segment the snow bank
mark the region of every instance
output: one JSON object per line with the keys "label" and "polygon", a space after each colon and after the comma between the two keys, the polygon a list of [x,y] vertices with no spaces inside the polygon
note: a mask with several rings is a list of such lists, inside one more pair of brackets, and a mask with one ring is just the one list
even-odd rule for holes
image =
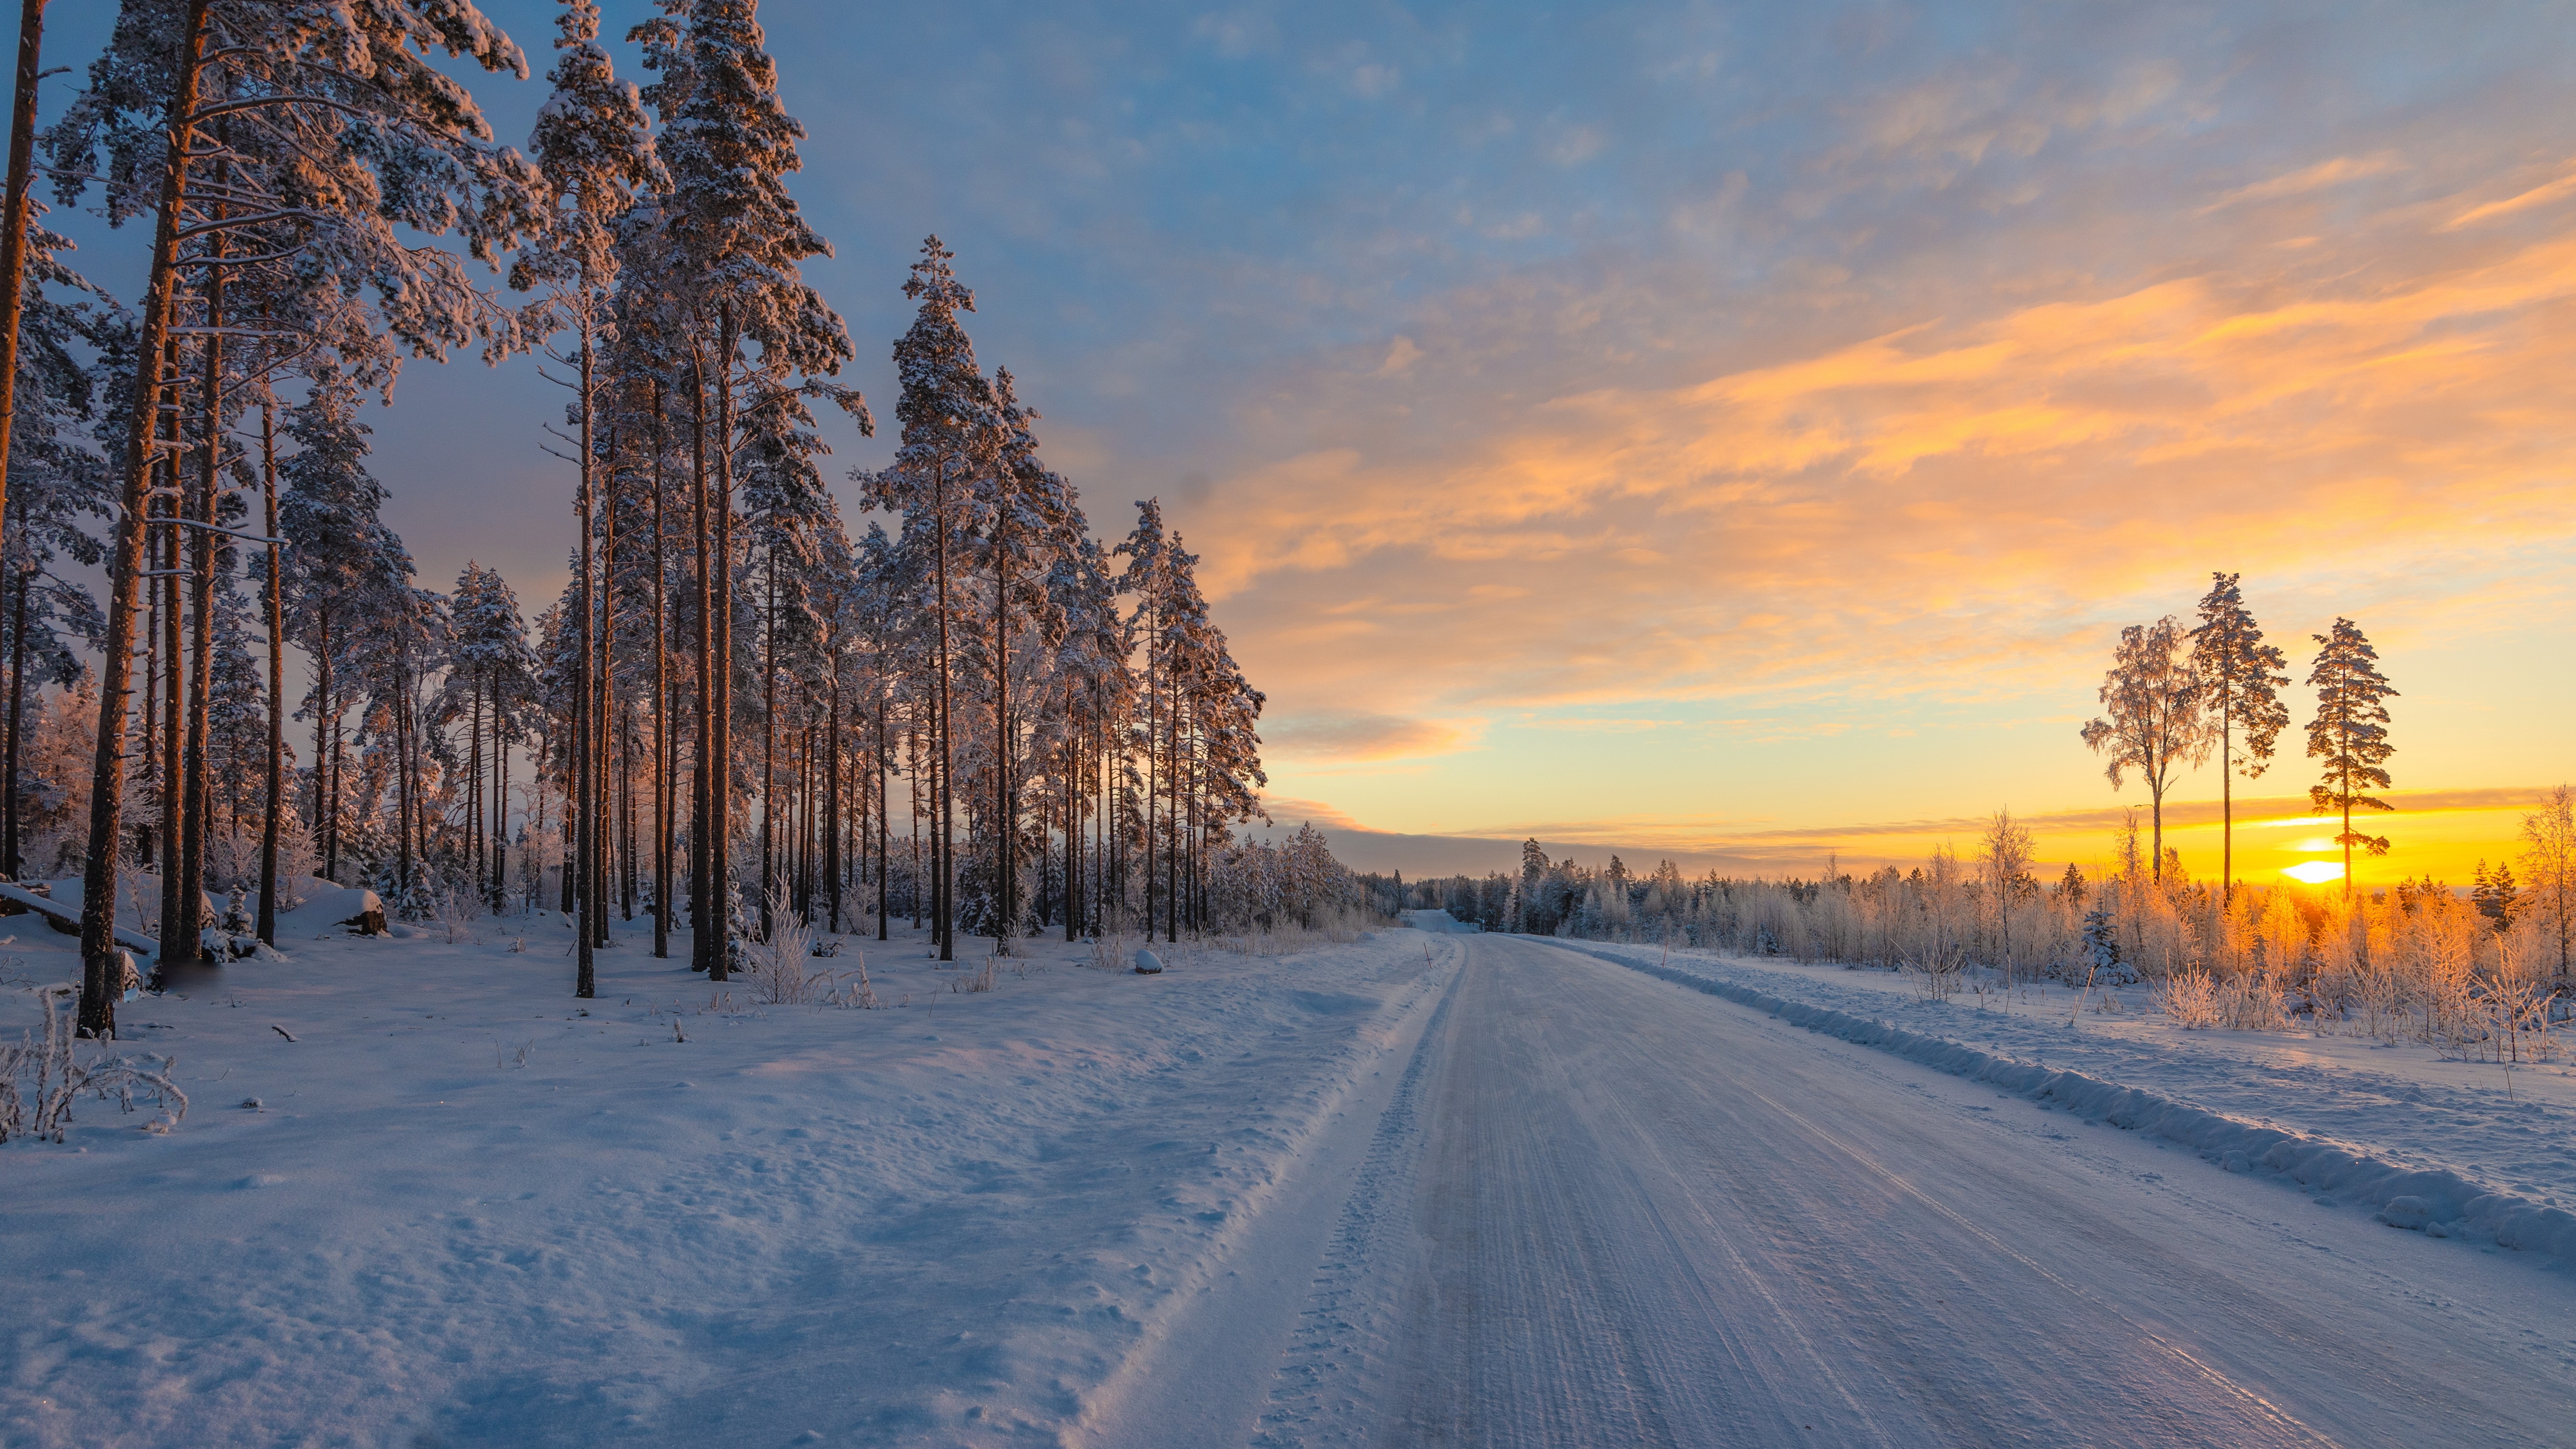
{"label": "snow bank", "polygon": [[[303,903],[294,909],[278,913],[275,935],[283,942],[311,940],[353,929],[361,934],[380,935],[387,932],[382,902],[372,890],[340,886],[322,878],[306,877],[287,895]],[[41,898],[18,887],[0,884],[0,899],[12,900],[43,916],[55,929],[76,934],[84,882],[76,878],[48,883],[49,894]],[[211,896],[201,893],[211,950],[224,944],[219,930],[225,908]],[[120,923],[116,939],[131,950],[158,951],[158,940]],[[135,888],[149,901],[158,900],[158,877],[146,873]],[[231,954],[253,955],[245,943]],[[120,907],[130,912],[130,904],[120,901]],[[255,899],[248,907],[255,913]]]}
{"label": "snow bank", "polygon": [[[24,907],[26,912],[36,915],[54,929],[68,935],[77,935],[79,930],[79,913],[76,905],[68,907],[51,897],[39,896],[21,886],[0,882],[0,898]],[[157,951],[157,940],[130,929],[118,926],[113,933],[117,943],[130,950]]]}
{"label": "snow bank", "polygon": [[[47,898],[64,908],[76,919],[80,911],[84,897],[84,879],[75,877],[48,883]],[[162,885],[157,874],[146,872],[130,878],[134,883],[132,888],[146,901],[158,905]],[[221,910],[213,898],[201,892],[206,919],[220,919]],[[118,902],[121,915],[132,911],[131,898]]]}
{"label": "snow bank", "polygon": [[[174,1056],[196,1107],[175,1134],[144,1134],[112,1109],[83,1105],[68,1144],[0,1148],[0,1260],[12,1264],[9,1313],[0,1319],[0,1443],[42,1449],[301,1444],[956,1445],[1061,1442],[1101,1383],[1230,1264],[1226,1260],[1449,980],[1455,949],[1391,940],[1256,958],[1164,945],[1165,975],[1098,969],[1088,946],[1035,940],[989,974],[935,960],[923,935],[847,940],[832,970],[867,972],[882,1010],[767,1005],[648,953],[649,925],[616,923],[592,1000],[573,999],[572,931],[560,915],[479,919],[467,938],[351,939],[319,896],[296,917],[332,935],[278,934],[292,960],[198,973],[119,1012],[128,1039]],[[76,961],[69,939],[41,931],[17,947],[16,975],[60,980]],[[0,1039],[34,1021],[31,993],[0,989]]]}
{"label": "snow bank", "polygon": [[2193,1148],[2230,1171],[2268,1170],[2304,1186],[2368,1206],[2393,1226],[2412,1227],[2440,1236],[2471,1234],[2576,1267],[2576,1214],[2514,1192],[2498,1190],[2447,1167],[2408,1167],[2361,1148],[2212,1111],[2162,1093],[2006,1056],[1951,1039],[1901,1028],[1881,1019],[1782,996],[1697,971],[1552,938],[1531,937],[1763,1011],[1801,1027],[1875,1049],[2127,1130],[2146,1132]]}
{"label": "snow bank", "polygon": [[343,928],[355,928],[364,934],[383,934],[386,928],[382,900],[371,890],[339,886],[321,878],[305,877],[286,896],[303,901],[296,909],[279,912],[274,929],[279,941],[312,939],[340,933]]}

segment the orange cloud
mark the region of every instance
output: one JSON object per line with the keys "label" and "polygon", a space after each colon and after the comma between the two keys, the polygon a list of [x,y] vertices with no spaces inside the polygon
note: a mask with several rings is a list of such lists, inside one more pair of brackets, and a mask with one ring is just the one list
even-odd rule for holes
{"label": "orange cloud", "polygon": [[[2076,653],[2096,651],[2104,612],[2185,593],[2211,567],[2243,568],[2279,588],[2367,578],[2427,599],[2515,585],[2520,549],[2576,535],[2576,495],[2562,485],[2576,409],[2561,384],[2576,361],[2576,240],[2430,245],[2396,239],[2368,265],[2273,262],[2274,271],[2207,270],[2100,297],[2039,301],[1981,319],[1917,321],[1856,342],[1664,389],[1602,388],[1561,393],[1464,446],[1424,453],[1345,442],[1247,469],[1211,493],[1207,581],[1252,622],[1246,644],[1289,693],[1324,698],[1361,679],[1371,707],[1415,710],[1431,699],[1530,704],[1789,690],[2003,695],[2064,679]],[[1314,625],[1364,578],[1374,609]],[[1497,578],[1528,591],[1520,601],[1471,598]],[[1402,611],[1416,604],[1441,621],[1427,632]]]}
{"label": "orange cloud", "polygon": [[2576,171],[2507,198],[2475,207],[2446,223],[2442,230],[2457,230],[2554,201],[2576,192]]}
{"label": "orange cloud", "polygon": [[1294,760],[1330,762],[1379,760],[1444,753],[1460,747],[1473,737],[1469,729],[1447,722],[1362,713],[1292,717],[1264,723],[1262,734],[1267,751],[1274,756]]}
{"label": "orange cloud", "polygon": [[2263,201],[2307,193],[2359,179],[2406,169],[2403,162],[2392,154],[2385,152],[2366,157],[2337,157],[2266,180],[2233,189],[2202,210],[2204,215],[2241,203]]}

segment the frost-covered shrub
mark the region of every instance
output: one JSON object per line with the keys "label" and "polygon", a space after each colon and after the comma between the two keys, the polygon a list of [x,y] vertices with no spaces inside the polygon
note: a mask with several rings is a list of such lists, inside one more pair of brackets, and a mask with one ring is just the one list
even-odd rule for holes
{"label": "frost-covered shrub", "polygon": [[874,1006],[875,998],[862,964],[857,968],[855,981],[846,981],[841,973],[809,970],[816,938],[814,928],[791,908],[783,887],[770,896],[770,930],[767,938],[742,945],[738,969],[757,1002],[770,1005],[825,1005]]}
{"label": "frost-covered shrub", "polygon": [[2158,986],[2152,994],[2152,999],[2159,1010],[2184,1030],[2207,1030],[2220,1025],[2222,1020],[2217,1001],[2218,990],[2215,978],[2206,970],[2194,969],[2174,976]]}
{"label": "frost-covered shrub", "polygon": [[133,1112],[139,1096],[160,1109],[145,1129],[165,1133],[183,1120],[189,1101],[170,1076],[176,1059],[158,1054],[107,1055],[103,1049],[92,1049],[86,1057],[76,1048],[71,1017],[79,989],[65,983],[36,990],[44,1018],[41,1040],[34,1032],[25,1033],[17,1046],[0,1046],[0,1143],[21,1135],[64,1142],[74,1102],[84,1096],[117,1103],[123,1112]]}

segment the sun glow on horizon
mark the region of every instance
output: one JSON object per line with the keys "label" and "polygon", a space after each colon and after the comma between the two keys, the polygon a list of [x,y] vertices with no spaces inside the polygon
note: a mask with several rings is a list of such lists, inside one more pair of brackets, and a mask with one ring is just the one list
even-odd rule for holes
{"label": "sun glow on horizon", "polygon": [[2312,861],[2285,868],[2280,873],[2285,877],[2310,885],[2321,885],[2341,879],[2345,873],[2343,865],[2338,862],[2322,861]]}

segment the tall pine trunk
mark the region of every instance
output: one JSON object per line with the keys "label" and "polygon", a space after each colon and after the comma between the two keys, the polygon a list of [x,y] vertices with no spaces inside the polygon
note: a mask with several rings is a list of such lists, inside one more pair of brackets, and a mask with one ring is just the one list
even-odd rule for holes
{"label": "tall pine trunk", "polygon": [[[616,525],[616,441],[613,427],[607,440],[607,466],[605,471],[585,452],[595,481],[601,545],[597,576],[592,644],[592,708],[589,743],[590,779],[591,856],[585,871],[591,897],[585,902],[585,917],[597,948],[610,945],[608,905],[616,830],[608,779],[614,755],[610,745],[616,709],[613,662]],[[586,383],[584,397],[585,420],[589,415],[594,391]]]}
{"label": "tall pine trunk", "polygon": [[888,874],[890,850],[890,798],[887,792],[888,764],[887,757],[888,739],[886,712],[888,701],[881,674],[876,683],[876,744],[874,770],[878,808],[877,873],[877,910],[880,942],[890,940],[889,892]]}
{"label": "tall pine trunk", "polygon": [[1005,498],[997,524],[995,544],[995,736],[996,890],[1000,910],[996,923],[997,951],[1006,954],[1017,923],[1016,838],[1016,796],[1012,781],[1013,742],[1009,711],[1009,628],[1008,617],[1009,571],[1008,503]]}
{"label": "tall pine trunk", "polygon": [[169,420],[162,470],[165,512],[160,521],[161,642],[158,660],[163,713],[160,758],[162,820],[159,870],[161,885],[159,950],[156,970],[167,964],[177,946],[173,934],[181,919],[182,867],[188,803],[183,749],[187,727],[185,595],[182,586],[185,531],[179,526],[193,500],[193,489],[184,486],[181,456],[183,391],[179,382],[179,350],[175,337],[165,344],[166,401],[157,405]]}
{"label": "tall pine trunk", "polygon": [[[843,932],[842,910],[843,902],[842,821],[841,680],[839,652],[836,647],[831,656],[833,670],[829,683],[825,772],[826,784],[822,815],[825,830],[822,867],[827,889],[827,909],[832,933],[837,935]],[[864,833],[866,804],[863,795],[859,805],[859,830]]]}
{"label": "tall pine trunk", "polygon": [[649,391],[653,419],[652,510],[653,619],[652,623],[655,743],[653,810],[654,820],[654,957],[666,960],[669,954],[669,921],[671,914],[671,773],[675,760],[672,739],[672,692],[668,669],[668,620],[666,595],[665,490],[664,463],[666,444],[661,381],[654,378]]}
{"label": "tall pine trunk", "polygon": [[714,694],[713,571],[705,442],[705,382],[702,347],[692,339],[692,494],[696,600],[695,639],[696,695],[693,701],[696,762],[692,775],[691,875],[692,969],[702,971],[714,970],[715,930],[711,873],[713,860],[707,839],[711,810]]}
{"label": "tall pine trunk", "polygon": [[313,763],[311,767],[315,799],[314,818],[320,834],[325,878],[337,885],[336,749],[333,677],[330,612],[326,606],[316,612],[317,639],[315,656],[317,673]]}
{"label": "tall pine trunk", "polygon": [[711,924],[714,947],[709,966],[711,980],[730,979],[731,805],[733,623],[732,459],[735,437],[733,366],[737,345],[731,304],[720,307],[718,361],[716,492],[711,504],[714,526],[714,700],[711,732],[716,773],[709,798],[708,844],[711,884],[716,896]]}
{"label": "tall pine trunk", "polygon": [[99,706],[93,762],[91,815],[81,921],[83,976],[78,1028],[83,1037],[114,1037],[116,996],[122,991],[121,958],[114,940],[116,854],[120,835],[130,674],[145,565],[154,409],[172,310],[180,217],[186,190],[186,165],[194,137],[200,61],[205,42],[209,0],[187,0],[179,40],[175,84],[167,116],[162,186],[136,352],[138,372],[126,437],[124,477],[115,535],[107,560],[110,599],[101,656]]}
{"label": "tall pine trunk", "polygon": [[10,667],[10,698],[5,761],[0,768],[5,770],[5,780],[0,780],[0,873],[14,881],[23,878],[22,845],[22,748],[27,666],[26,655],[33,567],[17,571],[11,618]]}
{"label": "tall pine trunk", "polygon": [[[224,275],[222,233],[211,238],[214,252],[205,289],[208,332],[203,355],[203,453],[195,510],[200,529],[190,530],[191,647],[186,738],[183,757],[185,825],[178,865],[180,918],[177,938],[183,960],[199,956],[207,843],[209,833],[208,728],[214,627],[216,515],[220,481],[224,363],[222,340]],[[170,922],[164,921],[164,956],[172,940]]]}
{"label": "tall pine trunk", "polygon": [[[19,333],[22,319],[33,162],[41,69],[42,34],[46,0],[23,0],[4,200],[0,200],[0,520],[7,517],[10,448],[12,444]],[[14,878],[17,867],[13,829],[6,859],[0,861]]]}
{"label": "tall pine trunk", "polygon": [[777,559],[774,545],[764,550],[762,658],[763,678],[762,801],[759,912],[761,938],[767,941],[774,930],[770,898],[777,889],[775,876],[777,840],[776,828],[777,670]]}
{"label": "tall pine trunk", "polygon": [[589,999],[595,996],[594,933],[597,925],[591,889],[591,839],[595,826],[590,780],[592,764],[591,714],[593,706],[592,616],[593,612],[592,430],[591,425],[592,349],[585,337],[579,360],[579,457],[577,490],[578,546],[575,643],[577,661],[571,712],[572,750],[570,787],[567,791],[568,819],[567,887],[576,909],[576,998]]}

